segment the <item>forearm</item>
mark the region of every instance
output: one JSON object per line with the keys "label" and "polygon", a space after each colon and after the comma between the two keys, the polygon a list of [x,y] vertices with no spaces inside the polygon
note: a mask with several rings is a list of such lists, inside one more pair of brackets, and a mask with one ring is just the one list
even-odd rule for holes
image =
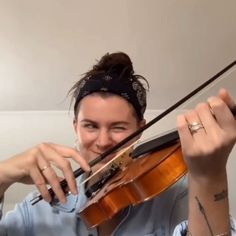
{"label": "forearm", "polygon": [[[202,235],[208,236],[225,235],[230,235],[230,226],[229,209],[228,192],[227,177],[225,172],[222,176],[215,176],[215,178],[210,180],[202,179],[196,179],[190,176],[189,179],[189,235],[195,236]],[[229,234],[223,234],[227,232]]]}
{"label": "forearm", "polygon": [[8,188],[11,185],[9,181],[7,181],[6,174],[5,172],[8,170],[6,169],[3,162],[0,162],[0,200],[3,197],[4,193]]}

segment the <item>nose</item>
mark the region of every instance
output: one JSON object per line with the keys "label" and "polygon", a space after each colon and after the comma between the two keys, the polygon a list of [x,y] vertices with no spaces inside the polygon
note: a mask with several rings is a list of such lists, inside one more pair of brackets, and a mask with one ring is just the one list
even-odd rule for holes
{"label": "nose", "polygon": [[108,130],[102,129],[101,129],[98,135],[96,142],[96,146],[100,151],[104,151],[112,147],[113,143],[113,141],[111,135]]}

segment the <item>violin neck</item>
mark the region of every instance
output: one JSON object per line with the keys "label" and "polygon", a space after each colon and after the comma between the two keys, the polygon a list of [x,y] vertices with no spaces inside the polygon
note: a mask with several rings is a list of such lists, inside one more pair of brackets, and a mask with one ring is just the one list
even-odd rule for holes
{"label": "violin neck", "polygon": [[136,158],[145,154],[160,150],[168,147],[173,145],[177,143],[179,139],[178,131],[176,129],[165,134],[138,146],[139,147],[136,147],[132,153],[132,158]]}

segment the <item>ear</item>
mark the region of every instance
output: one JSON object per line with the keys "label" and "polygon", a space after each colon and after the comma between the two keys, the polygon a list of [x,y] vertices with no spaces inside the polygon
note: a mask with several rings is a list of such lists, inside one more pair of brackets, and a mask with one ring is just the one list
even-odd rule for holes
{"label": "ear", "polygon": [[75,133],[76,133],[77,129],[77,122],[75,118],[73,120],[73,125]]}
{"label": "ear", "polygon": [[139,122],[139,128],[143,127],[146,123],[146,121],[147,120],[143,119]]}
{"label": "ear", "polygon": [[[146,124],[146,120],[144,119],[140,121],[138,125],[140,129],[142,127]],[[137,140],[141,138],[142,134],[141,132],[137,137]]]}

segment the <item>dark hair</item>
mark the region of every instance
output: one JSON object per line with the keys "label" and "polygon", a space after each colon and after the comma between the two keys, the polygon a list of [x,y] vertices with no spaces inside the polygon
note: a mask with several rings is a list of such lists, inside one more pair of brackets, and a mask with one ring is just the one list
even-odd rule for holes
{"label": "dark hair", "polygon": [[[92,68],[92,69],[85,73],[79,81],[77,81],[69,91],[72,96],[72,102],[74,99],[74,113],[76,118],[78,113],[79,107],[79,103],[82,98],[87,95],[93,92],[112,93],[118,94],[123,97],[131,103],[135,109],[136,112],[139,119],[143,119],[143,114],[146,108],[146,92],[149,88],[148,82],[143,76],[135,74],[134,73],[132,62],[129,56],[122,52],[115,52],[117,53],[105,54]],[[102,89],[98,89],[96,84],[96,89],[91,89],[93,86],[92,82],[90,82],[89,86],[85,86],[88,81],[91,81],[99,80],[99,82],[105,77],[106,81],[107,75],[114,79],[112,80],[119,80],[118,84],[127,84],[127,81],[131,81],[137,88],[131,90],[133,96],[135,93],[135,98],[128,99],[130,94],[130,89],[128,92],[128,97],[127,95],[127,91],[119,90],[119,88],[114,91],[110,88],[104,90],[104,85],[106,88],[106,85],[102,84]],[[144,85],[141,81],[145,82],[146,88]],[[86,87],[86,91],[84,91],[84,87]],[[137,96],[139,100],[137,103]],[[130,83],[127,85],[130,87]]]}

